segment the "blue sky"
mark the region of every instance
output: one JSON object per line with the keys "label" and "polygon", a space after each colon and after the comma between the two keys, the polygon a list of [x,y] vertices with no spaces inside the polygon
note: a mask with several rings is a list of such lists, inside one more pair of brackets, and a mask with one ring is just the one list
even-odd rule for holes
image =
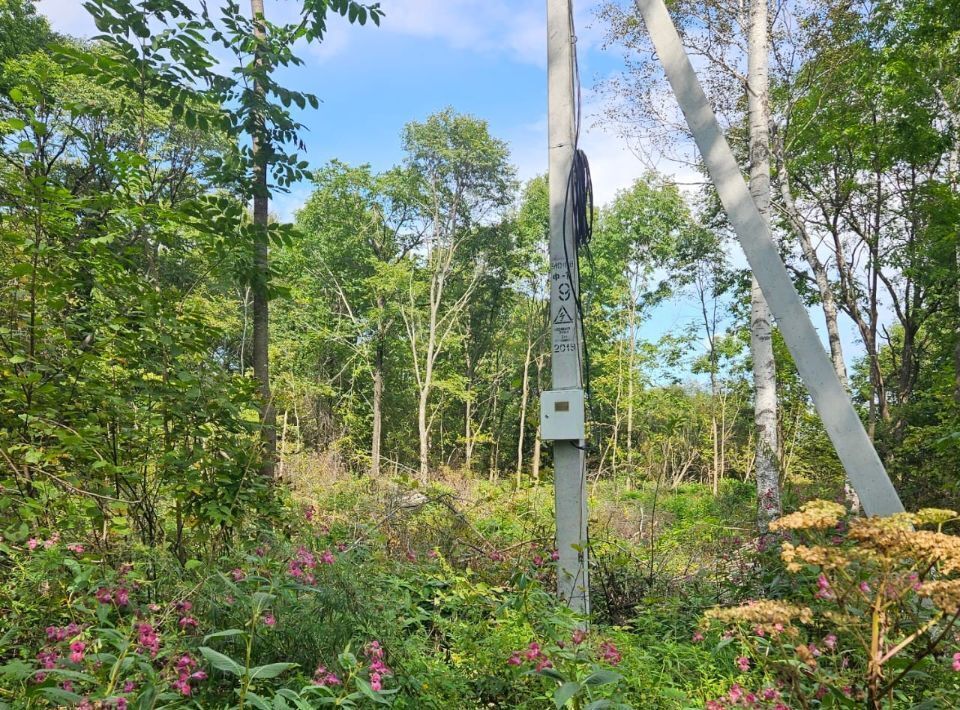
{"label": "blue sky", "polygon": [[[546,171],[546,0],[380,0],[386,16],[380,26],[351,26],[339,16],[332,20],[324,44],[299,48],[306,65],[292,70],[282,79],[285,85],[316,94],[322,101],[319,110],[303,112],[298,118],[306,125],[307,158],[315,167],[335,157],[352,164],[368,163],[379,171],[401,161],[400,133],[404,125],[449,105],[489,121],[492,134],[507,141],[522,180]],[[584,93],[585,124],[581,143],[589,156],[597,199],[602,205],[646,171],[643,163],[613,130],[604,130],[597,120],[603,104],[594,89],[598,81],[622,70],[624,59],[618,50],[602,48],[603,30],[594,14],[603,0],[575,1],[579,54]],[[39,0],[38,6],[57,31],[76,36],[90,36],[96,31],[80,0]],[[651,341],[698,318],[698,308],[691,298],[682,298],[654,312],[639,335]],[[288,220],[310,192],[309,185],[302,185],[275,200],[271,210]],[[291,0],[266,0],[267,17],[276,21],[291,18],[297,4]],[[847,357],[862,352],[851,327],[844,330]],[[686,167],[677,167],[673,174],[681,181],[700,179]],[[820,313],[812,312],[817,329],[823,332]],[[736,263],[744,263],[738,249],[734,248]]]}
{"label": "blue sky", "polygon": [[[305,112],[299,118],[309,128],[305,136],[309,161],[315,166],[335,157],[350,163],[370,163],[376,169],[386,168],[401,160],[400,135],[403,125],[449,105],[489,121],[492,134],[509,142],[520,177],[526,179],[546,170],[546,0],[380,0],[386,16],[380,26],[351,26],[340,17],[333,18],[324,44],[299,48],[306,65],[290,71],[283,79],[286,85],[316,94],[323,102],[318,110]],[[589,115],[598,111],[591,89],[597,78],[620,69],[623,60],[617,53],[601,49],[602,32],[593,17],[600,0],[577,2],[578,41],[588,117],[583,142],[593,165],[598,198],[605,203],[645,170],[622,139],[593,125]],[[91,35],[96,31],[79,0],[40,0],[38,6],[58,31],[75,35]],[[310,189],[305,185],[278,199],[274,208],[282,217],[289,217]],[[291,17],[297,3],[287,0],[267,0],[267,17],[278,20]]]}

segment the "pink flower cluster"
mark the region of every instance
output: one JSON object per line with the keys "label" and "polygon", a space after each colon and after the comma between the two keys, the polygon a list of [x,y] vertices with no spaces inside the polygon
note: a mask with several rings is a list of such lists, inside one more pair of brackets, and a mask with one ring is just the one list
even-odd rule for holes
{"label": "pink flower cluster", "polygon": [[374,691],[378,691],[382,690],[382,677],[392,675],[392,671],[386,664],[384,660],[384,650],[379,642],[375,640],[366,646],[365,653],[369,666],[369,672],[370,686]]}
{"label": "pink flower cluster", "polygon": [[42,545],[43,549],[50,549],[60,542],[60,536],[59,532],[54,532],[48,540],[41,540],[35,537],[30,538],[27,542],[28,549],[32,551],[35,550]]}
{"label": "pink flower cluster", "polygon": [[508,665],[519,666],[525,662],[529,662],[535,665],[536,671],[541,671],[547,668],[552,668],[553,664],[543,651],[538,642],[532,641],[524,652],[517,651],[513,653],[507,661]]}
{"label": "pink flower cluster", "polygon": [[129,604],[129,592],[124,586],[113,590],[101,587],[95,593],[95,597],[97,601],[103,604],[107,604],[116,603],[117,606],[124,607]]}
{"label": "pink flower cluster", "polygon": [[[313,585],[316,581],[313,571],[317,566],[317,560],[314,554],[302,545],[297,551],[296,555],[288,563],[288,574],[293,578],[304,581],[307,584]],[[335,559],[332,553],[328,550],[324,550],[320,555],[320,563],[330,565],[334,564]]]}
{"label": "pink flower cluster", "polygon": [[179,627],[185,631],[192,628],[194,629],[199,626],[198,621],[188,613],[192,610],[192,603],[188,600],[177,601],[175,605],[176,610],[180,613],[180,617],[178,621]]}
{"label": "pink flower cluster", "polygon": [[321,664],[316,669],[314,675],[313,682],[315,685],[327,687],[330,686],[338,686],[342,684],[341,679],[334,673],[328,670],[325,666]]}
{"label": "pink flower cluster", "polygon": [[830,600],[836,597],[828,580],[825,575],[821,574],[818,577],[817,583],[818,589],[815,595],[815,597],[819,599]]}
{"label": "pink flower cluster", "polygon": [[45,631],[48,639],[51,641],[57,642],[73,638],[81,632],[82,627],[72,622],[65,627],[48,626]]}
{"label": "pink flower cluster", "polygon": [[137,625],[138,638],[138,642],[141,652],[148,651],[151,657],[155,658],[159,652],[160,642],[160,638],[153,625],[147,622],[142,622]]}
{"label": "pink flower cluster", "polygon": [[609,641],[601,642],[599,649],[601,659],[612,665],[616,666],[621,662],[622,658],[621,654],[613,643]]}
{"label": "pink flower cluster", "polygon": [[186,653],[177,661],[176,668],[179,677],[173,684],[173,688],[177,690],[182,696],[188,696],[192,693],[191,681],[204,681],[207,677],[206,671],[200,670],[192,670],[197,666],[197,662]]}
{"label": "pink flower cluster", "polygon": [[957,672],[960,672],[960,652],[958,652],[953,654],[952,665],[952,669]]}
{"label": "pink flower cluster", "polygon": [[765,708],[772,710],[791,710],[783,701],[780,691],[772,687],[763,688],[759,693],[748,691],[738,684],[733,684],[725,697],[708,701],[705,706],[705,710],[727,710],[731,708],[752,708],[758,710]]}

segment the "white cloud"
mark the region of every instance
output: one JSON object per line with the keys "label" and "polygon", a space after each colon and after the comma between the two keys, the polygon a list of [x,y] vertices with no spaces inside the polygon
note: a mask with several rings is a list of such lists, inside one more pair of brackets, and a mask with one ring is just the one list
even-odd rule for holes
{"label": "white cloud", "polygon": [[90,36],[96,33],[96,28],[89,14],[79,0],[39,0],[36,4],[38,11],[46,16],[50,21],[52,29],[57,32],[74,36]]}

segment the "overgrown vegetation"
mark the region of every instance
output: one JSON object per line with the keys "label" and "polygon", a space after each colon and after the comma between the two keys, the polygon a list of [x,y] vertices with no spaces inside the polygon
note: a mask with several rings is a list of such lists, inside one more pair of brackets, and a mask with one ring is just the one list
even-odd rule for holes
{"label": "overgrown vegetation", "polygon": [[[957,19],[948,2],[788,3],[772,21],[773,226],[801,290],[830,326],[850,320],[864,348],[858,360],[829,340],[836,371],[849,389],[911,514],[881,521],[844,510],[844,474],[779,334],[774,330],[777,489],[788,513],[760,535],[749,275],[739,267],[711,190],[692,195],[653,171],[596,211],[591,255],[583,264],[590,388],[591,619],[577,618],[556,599],[551,450],[540,440],[538,400],[551,378],[546,280],[547,180],[518,183],[507,144],[480,118],[449,109],[411,119],[400,136],[404,159],[385,171],[336,161],[310,169],[297,116],[320,107],[317,98],[277,83],[301,63],[294,50],[347,23],[380,25],[382,9],[348,0],[301,0],[292,24],[267,23],[260,2],[198,5],[177,0],[89,0],[100,35],[90,41],[56,35],[27,0],[0,0],[0,614],[0,707],[124,707],[679,708],[948,708],[960,705],[956,524],[960,334]],[[689,47],[710,38],[707,70],[735,146],[746,155],[748,112],[736,68],[745,61],[743,7],[714,1],[677,4]],[[649,117],[633,79],[650,77],[642,60],[610,86],[629,133]],[[632,52],[646,41],[631,4],[614,4],[598,12],[612,42]],[[697,321],[652,341],[641,328],[679,301],[696,305]],[[269,199],[305,179],[313,191],[290,224],[268,215]]]}

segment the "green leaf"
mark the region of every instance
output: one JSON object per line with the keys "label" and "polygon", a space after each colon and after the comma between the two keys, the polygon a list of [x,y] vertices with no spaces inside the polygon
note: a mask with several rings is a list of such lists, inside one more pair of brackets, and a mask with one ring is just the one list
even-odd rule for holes
{"label": "green leaf", "polygon": [[243,675],[245,668],[229,657],[210,648],[202,645],[199,649],[204,658],[216,669],[229,673],[239,677]]}
{"label": "green leaf", "polygon": [[263,698],[249,690],[245,693],[245,700],[249,701],[250,704],[262,710],[272,710],[271,705]]}
{"label": "green leaf", "polygon": [[203,643],[207,643],[210,639],[230,637],[240,635],[244,635],[247,633],[240,629],[230,629],[217,632],[206,635],[203,639]]}
{"label": "green leaf", "polygon": [[389,705],[390,702],[374,691],[368,682],[364,679],[357,676],[356,681],[357,686],[362,694],[378,704],[385,705]]}
{"label": "green leaf", "polygon": [[286,671],[297,666],[297,663],[285,662],[280,662],[258,666],[250,669],[250,675],[251,679],[267,679],[274,678]]}
{"label": "green leaf", "polygon": [[622,675],[616,672],[609,670],[598,670],[593,673],[584,680],[584,683],[588,685],[600,685],[617,682],[622,679]]}
{"label": "green leaf", "polygon": [[573,681],[569,681],[558,687],[553,696],[554,702],[557,708],[562,708],[580,691],[581,685],[577,682]]}
{"label": "green leaf", "polygon": [[37,147],[32,142],[28,140],[23,140],[18,145],[18,151],[21,153],[33,153]]}

